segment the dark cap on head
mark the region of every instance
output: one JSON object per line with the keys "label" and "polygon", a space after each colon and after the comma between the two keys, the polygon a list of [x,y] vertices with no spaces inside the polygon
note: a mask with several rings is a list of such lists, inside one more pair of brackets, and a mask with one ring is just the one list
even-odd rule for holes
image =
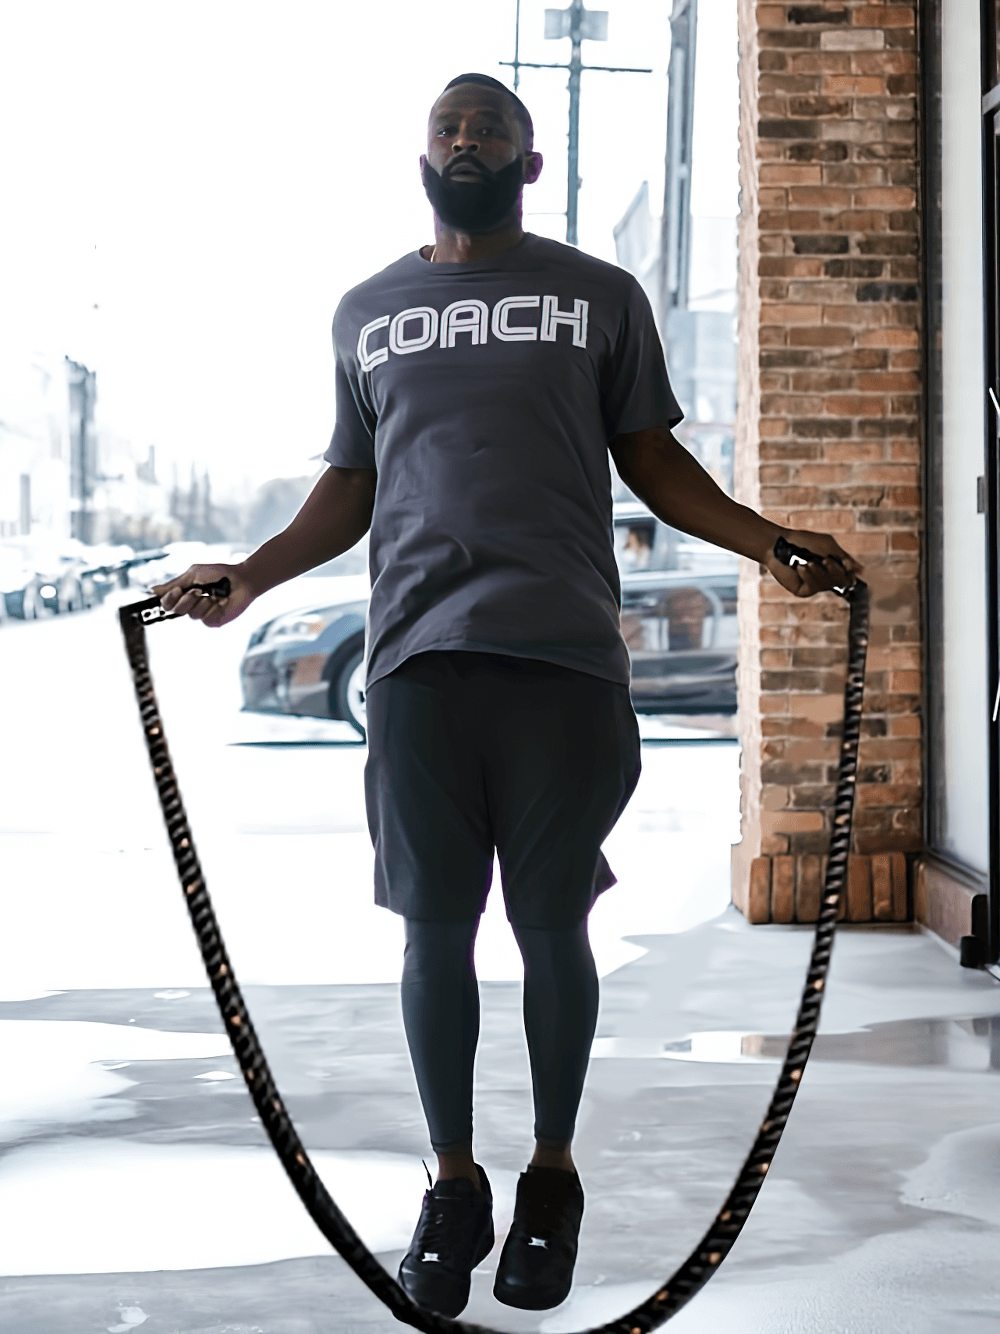
{"label": "dark cap on head", "polygon": [[509,87],[493,77],[478,73],[465,73],[451,80],[445,87],[444,92],[458,85],[471,83],[487,87],[504,94],[511,102],[514,114],[521,128],[525,151],[530,151],[533,145],[533,124],[530,114],[522,101]]}

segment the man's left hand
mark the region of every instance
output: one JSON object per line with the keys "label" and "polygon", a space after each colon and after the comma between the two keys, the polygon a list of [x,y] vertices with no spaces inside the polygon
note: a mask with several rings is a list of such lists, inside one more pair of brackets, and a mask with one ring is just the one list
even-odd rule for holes
{"label": "man's left hand", "polygon": [[789,543],[808,550],[824,558],[822,563],[814,562],[789,566],[780,561],[771,549],[764,562],[768,570],[781,585],[797,597],[806,597],[852,583],[861,573],[864,567],[843,549],[830,534],[796,530],[783,530],[781,534]]}

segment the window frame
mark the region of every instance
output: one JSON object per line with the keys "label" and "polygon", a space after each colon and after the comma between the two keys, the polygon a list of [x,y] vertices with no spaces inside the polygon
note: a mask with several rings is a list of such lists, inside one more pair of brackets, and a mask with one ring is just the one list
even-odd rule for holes
{"label": "window frame", "polygon": [[[989,835],[987,876],[957,860],[944,843],[944,648],[939,630],[943,623],[943,419],[941,343],[942,317],[942,173],[941,38],[942,0],[925,0],[919,10],[918,55],[920,72],[919,139],[922,210],[921,226],[922,300],[923,451],[925,539],[923,578],[925,743],[924,748],[924,840],[928,855],[960,882],[979,892],[989,890],[988,957],[994,964],[1000,957],[1000,719],[989,726]],[[1000,172],[1000,0],[981,0],[983,214],[985,383],[1000,394],[1000,332],[997,325],[1000,251],[995,231],[1000,214],[997,191]],[[987,681],[995,691],[1000,674],[1000,477],[997,462],[1000,423],[992,422],[984,407],[982,415],[987,569]]]}

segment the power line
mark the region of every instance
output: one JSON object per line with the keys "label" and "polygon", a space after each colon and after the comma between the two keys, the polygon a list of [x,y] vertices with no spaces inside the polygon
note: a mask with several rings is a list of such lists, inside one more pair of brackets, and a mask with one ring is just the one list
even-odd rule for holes
{"label": "power line", "polygon": [[514,60],[498,62],[514,69],[514,90],[518,89],[520,68],[564,69],[569,71],[568,89],[570,94],[568,140],[568,173],[566,219],[566,239],[569,244],[578,245],[578,198],[581,181],[579,175],[579,118],[581,75],[583,70],[607,72],[652,73],[651,68],[621,67],[582,64],[582,40],[607,41],[608,11],[586,10],[582,0],[573,0],[568,9],[545,9],[545,38],[551,40],[569,37],[572,44],[570,61],[566,63],[542,63],[519,60],[520,0],[517,0]]}

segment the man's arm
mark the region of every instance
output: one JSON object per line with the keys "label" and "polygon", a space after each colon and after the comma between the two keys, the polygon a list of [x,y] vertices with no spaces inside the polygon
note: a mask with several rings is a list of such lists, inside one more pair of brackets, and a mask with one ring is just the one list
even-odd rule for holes
{"label": "man's arm", "polygon": [[[785,529],[764,519],[754,511],[735,502],[721,490],[693,456],[664,426],[617,436],[609,446],[620,477],[660,520],[678,529],[749,558],[766,567],[781,585],[797,596],[809,596],[843,581],[843,569],[855,575],[863,568],[828,534]],[[822,565],[787,567],[774,556],[774,543],[781,536],[826,558]]]}
{"label": "man's arm", "polygon": [[[290,525],[238,565],[195,565],[169,583],[152,588],[165,608],[179,615],[188,615],[211,626],[221,626],[235,619],[262,593],[349,550],[370,528],[377,476],[375,469],[331,467],[321,475]],[[227,599],[215,600],[187,591],[194,584],[213,583],[224,577],[230,579],[231,591]]]}

